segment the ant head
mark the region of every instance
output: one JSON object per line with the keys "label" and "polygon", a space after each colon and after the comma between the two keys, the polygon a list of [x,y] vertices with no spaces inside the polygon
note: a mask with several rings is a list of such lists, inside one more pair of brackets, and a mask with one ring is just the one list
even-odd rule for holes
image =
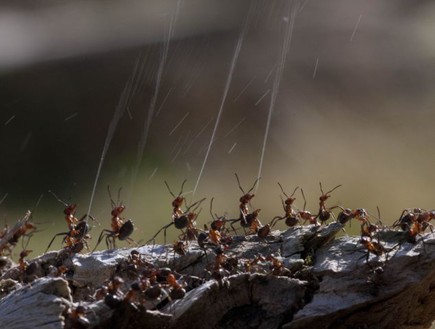
{"label": "ant head", "polygon": [[76,212],[77,208],[78,205],[76,204],[70,204],[69,206],[68,204],[64,210],[64,214],[68,216],[72,215],[74,216]]}
{"label": "ant head", "polygon": [[364,218],[368,216],[367,211],[363,208],[359,208],[355,210],[355,217],[360,218]]}
{"label": "ant head", "polygon": [[113,217],[117,217],[125,210],[126,206],[124,205],[119,205],[121,206],[117,206],[112,209],[111,214]]}
{"label": "ant head", "polygon": [[296,199],[295,197],[290,197],[288,198],[284,201],[286,205],[287,205],[291,206],[294,202]]}
{"label": "ant head", "polygon": [[36,227],[33,223],[28,221],[28,222],[25,223],[25,229],[27,230],[36,229]]}
{"label": "ant head", "polygon": [[245,204],[249,203],[255,195],[256,194],[252,194],[246,193],[248,194],[245,194],[239,199],[240,203]]}
{"label": "ant head", "polygon": [[23,258],[28,256],[32,251],[33,250],[22,250],[20,253],[20,258]]}
{"label": "ant head", "polygon": [[177,196],[172,202],[172,206],[175,208],[180,208],[185,200],[185,198],[181,196]]}

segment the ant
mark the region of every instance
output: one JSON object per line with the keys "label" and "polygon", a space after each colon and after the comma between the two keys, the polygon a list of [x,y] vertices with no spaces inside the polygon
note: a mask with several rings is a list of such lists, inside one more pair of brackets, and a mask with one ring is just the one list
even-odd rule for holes
{"label": "ant", "polygon": [[251,194],[252,191],[255,187],[260,178],[260,177],[257,178],[254,183],[250,190],[247,192],[245,192],[241,185],[238,175],[235,173],[236,178],[238,183],[238,185],[243,194],[239,199],[240,203],[239,210],[240,208],[241,217],[245,218],[245,216],[247,216],[249,212],[248,203],[250,204],[251,201],[255,194]]}
{"label": "ant", "polygon": [[181,209],[182,204],[186,201],[185,197],[182,196],[184,186],[187,180],[185,179],[182,183],[180,191],[178,195],[176,197],[175,195],[171,190],[167,181],[164,181],[165,184],[169,192],[174,198],[174,200],[172,202],[173,212],[173,216],[180,216],[184,213],[183,212]]}
{"label": "ant", "polygon": [[69,230],[72,230],[80,221],[84,220],[87,216],[86,213],[80,220],[76,217],[76,213],[78,205],[76,204],[69,204],[64,201],[58,197],[55,193],[50,190],[48,192],[52,194],[57,201],[61,203],[65,206],[64,213],[66,217],[65,218]]}
{"label": "ant", "polygon": [[331,216],[335,219],[333,214],[331,210],[338,207],[326,208],[325,202],[330,198],[329,192],[330,193],[331,193],[338,188],[342,186],[343,185],[338,185],[331,190],[325,193],[323,191],[322,184],[323,183],[319,182],[320,188],[320,190],[322,194],[319,199],[319,211],[317,217],[320,221],[322,223],[326,222]]}
{"label": "ant", "polygon": [[239,207],[240,215],[238,219],[228,220],[235,234],[237,234],[234,225],[235,223],[240,221],[240,223],[243,229],[247,228],[251,228],[255,233],[259,230],[257,229],[262,226],[258,219],[258,214],[261,209],[254,210],[252,213],[249,213],[248,205],[251,201],[255,194],[250,194],[255,187],[260,178],[260,177],[256,179],[253,185],[249,191],[245,192],[241,185],[238,175],[235,172],[236,180],[237,178],[238,185],[243,194],[239,199],[240,203]]}
{"label": "ant", "polygon": [[90,322],[89,321],[86,317],[86,309],[84,306],[80,305],[74,309],[70,309],[67,316],[65,320],[65,328],[68,329],[85,329],[89,327],[90,326]]}
{"label": "ant", "polygon": [[23,259],[28,256],[32,251],[33,250],[27,250],[25,249],[20,252],[18,263],[18,267],[23,274],[26,270],[28,266],[28,262]]}
{"label": "ant", "polygon": [[282,204],[284,212],[285,212],[284,216],[277,216],[273,218],[270,224],[271,228],[272,227],[279,221],[285,219],[285,222],[287,226],[292,227],[299,223],[299,220],[297,216],[297,212],[291,207],[296,199],[296,198],[293,197],[295,193],[299,188],[299,186],[296,187],[291,195],[289,196],[286,194],[281,184],[278,182],[279,187],[280,187],[283,194],[284,194],[287,199],[285,200],[281,197]]}
{"label": "ant", "polygon": [[[184,213],[180,208],[182,204],[185,200],[185,198],[181,196],[184,184],[187,180],[183,181],[181,191],[177,197],[173,194],[165,180],[165,183],[171,195],[175,198],[172,204],[174,208],[172,216],[172,220],[169,224],[165,225],[156,232],[153,237],[146,242],[146,244],[150,243],[151,241],[155,242],[155,239],[162,230],[164,233],[164,244],[166,244],[166,232],[169,227],[173,225],[178,229],[182,230],[186,229],[185,233],[183,232],[185,238],[189,239],[188,240],[197,238],[197,231],[195,227],[195,221],[199,214],[195,212],[200,205],[206,198],[200,200],[187,207],[186,211]],[[192,212],[189,210],[193,208]]]}
{"label": "ant", "polygon": [[[0,254],[4,250],[9,250],[9,254],[17,244],[20,237],[28,237],[28,241],[36,230],[36,226],[30,221],[32,215],[31,211],[27,211],[23,218],[19,219],[17,223],[10,229],[6,228],[2,231],[2,235],[0,239]],[[24,241],[21,242],[24,243]]]}
{"label": "ant", "polygon": [[124,218],[120,216],[126,207],[120,200],[120,196],[122,188],[123,187],[119,188],[118,193],[117,203],[114,202],[112,196],[110,189],[110,186],[108,186],[108,192],[111,202],[112,209],[111,213],[112,217],[111,222],[111,230],[107,229],[103,229],[99,237],[96,245],[93,251],[97,250],[96,249],[105,236],[106,241],[106,245],[108,249],[114,249],[116,246],[116,237],[121,241],[134,242],[130,237],[134,230],[134,225],[131,219],[124,221]]}
{"label": "ant", "polygon": [[304,200],[304,204],[303,209],[301,212],[300,209],[297,213],[297,215],[300,219],[304,220],[303,224],[304,224],[308,221],[310,224],[314,224],[315,226],[319,226],[319,224],[317,220],[318,215],[312,215],[311,212],[306,210],[306,199],[302,187],[301,189],[301,193]]}
{"label": "ant", "polygon": [[[67,232],[63,232],[55,234],[51,240],[45,252],[47,252],[58,235],[59,236],[64,236],[63,241],[66,245],[66,249],[73,253],[79,253],[85,246],[89,251],[89,247],[85,239],[91,238],[88,233],[90,229],[89,225],[85,216],[78,223]],[[96,220],[92,216],[88,216],[93,220]]]}
{"label": "ant", "polygon": [[337,219],[336,221],[344,225],[345,224],[350,221],[350,220],[355,218],[363,223],[368,221],[368,215],[367,211],[363,208],[360,208],[353,210],[349,208],[342,208],[341,206],[337,206],[343,210],[338,214]]}

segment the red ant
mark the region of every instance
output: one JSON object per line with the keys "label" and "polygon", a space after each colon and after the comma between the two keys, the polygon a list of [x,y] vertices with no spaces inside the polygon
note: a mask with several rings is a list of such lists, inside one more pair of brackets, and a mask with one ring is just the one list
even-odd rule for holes
{"label": "red ant", "polygon": [[353,210],[349,208],[343,208],[339,206],[337,206],[343,210],[338,214],[337,219],[336,221],[344,225],[352,219],[356,219],[364,223],[368,221],[368,215],[367,211],[363,208],[360,208]]}
{"label": "red ant", "polygon": [[[90,229],[88,224],[86,218],[82,218],[73,228],[71,228],[69,232],[63,232],[55,234],[47,247],[46,252],[48,251],[57,236],[64,236],[63,243],[67,244],[65,248],[69,251],[73,253],[79,253],[85,246],[89,251],[89,247],[85,239],[91,238],[88,233]],[[92,219],[94,217],[88,216]]]}
{"label": "red ant", "polygon": [[297,212],[297,216],[301,219],[305,221],[303,223],[304,225],[307,221],[311,224],[315,224],[313,225],[319,226],[319,224],[317,220],[317,215],[312,215],[311,212],[307,211],[306,208],[306,199],[302,188],[301,187],[301,191],[304,202],[303,210]]}
{"label": "red ant", "polygon": [[90,326],[90,322],[89,321],[86,317],[86,308],[80,305],[73,309],[68,312],[68,315],[65,320],[65,328],[68,329],[84,329],[89,327]]}
{"label": "red ant", "polygon": [[23,259],[26,257],[33,251],[31,250],[22,250],[20,253],[18,263],[19,264],[18,267],[23,274],[26,270],[28,266],[28,263]]}
{"label": "red ant", "polygon": [[[162,230],[164,233],[164,244],[166,244],[166,232],[169,227],[173,225],[178,229],[182,230],[186,228],[186,232],[183,232],[185,238],[188,240],[196,238],[197,234],[197,231],[194,225],[199,213],[195,213],[196,210],[200,205],[206,198],[200,200],[187,207],[186,211],[184,213],[180,208],[185,199],[184,197],[181,197],[183,187],[186,181],[187,180],[183,181],[181,191],[177,197],[173,194],[165,180],[165,183],[171,195],[175,198],[172,204],[174,208],[172,216],[172,221],[168,224],[164,226],[157,231],[152,238],[147,241],[146,244],[150,243],[151,241],[155,242],[155,239]],[[189,210],[193,208],[192,212]]]}
{"label": "red ant", "polygon": [[64,201],[57,196],[53,191],[49,190],[48,192],[52,194],[56,200],[65,206],[64,213],[66,217],[65,218],[66,222],[68,226],[68,229],[73,229],[75,225],[82,221],[87,217],[89,217],[95,221],[99,224],[100,224],[96,219],[91,216],[87,214],[84,214],[79,220],[76,216],[76,213],[78,205],[79,204],[69,204]]}
{"label": "red ant", "polygon": [[134,230],[134,225],[131,219],[126,220],[122,217],[120,217],[121,213],[125,210],[126,206],[121,203],[120,199],[120,195],[122,187],[118,190],[118,196],[117,203],[114,202],[110,190],[110,186],[108,186],[108,191],[111,202],[112,209],[111,213],[112,217],[111,222],[111,230],[103,229],[99,237],[96,245],[93,251],[97,250],[96,249],[105,236],[106,244],[108,249],[112,249],[116,247],[116,243],[115,242],[117,237],[120,241],[135,242],[130,237]]}
{"label": "red ant", "polygon": [[243,194],[239,199],[240,203],[239,207],[240,215],[238,219],[234,219],[228,220],[235,234],[236,230],[233,225],[240,221],[242,228],[248,228],[246,227],[252,228],[254,232],[258,232],[258,228],[262,226],[258,219],[258,214],[261,209],[257,209],[251,213],[249,213],[248,203],[249,205],[255,194],[250,194],[255,187],[260,178],[257,178],[249,191],[245,192],[241,185],[238,175],[235,172],[236,180],[237,178],[238,185]]}
{"label": "red ant", "polygon": [[13,247],[15,247],[18,242],[19,238],[25,236],[29,239],[36,230],[36,227],[30,220],[32,213],[29,211],[27,211],[23,218],[22,218],[10,229],[6,228],[2,231],[2,235],[0,241],[0,254],[4,250],[12,251]]}
{"label": "red ant", "polygon": [[320,184],[320,190],[322,194],[319,199],[319,211],[317,217],[320,221],[322,223],[326,222],[331,216],[331,214],[333,218],[334,216],[331,210],[338,207],[326,208],[325,202],[330,198],[329,192],[330,193],[331,193],[336,189],[342,186],[343,185],[338,185],[331,190],[325,193],[323,191],[322,184],[320,181],[319,186]]}
{"label": "red ant", "polygon": [[277,216],[273,218],[270,224],[271,228],[272,227],[279,221],[285,219],[285,222],[287,226],[292,227],[299,223],[299,220],[297,216],[297,212],[291,207],[296,199],[296,198],[293,197],[295,193],[299,188],[299,186],[296,187],[293,192],[290,196],[287,195],[284,190],[280,183],[278,182],[279,187],[280,187],[282,192],[285,196],[288,199],[284,200],[281,195],[281,198],[282,204],[284,212],[285,212],[284,216]]}
{"label": "red ant", "polygon": [[172,202],[173,212],[173,216],[180,216],[184,213],[183,212],[181,209],[182,204],[186,201],[182,194],[184,186],[187,180],[185,179],[182,183],[180,192],[176,197],[174,194],[171,190],[168,183],[166,181],[164,182],[169,192],[174,198],[174,199]]}
{"label": "red ant", "polygon": [[241,217],[245,217],[249,212],[248,203],[250,204],[251,201],[255,194],[250,194],[251,192],[255,187],[260,178],[260,177],[256,179],[251,189],[246,193],[245,192],[241,186],[241,184],[238,176],[236,172],[235,175],[238,183],[238,185],[243,194],[239,199],[240,203],[239,210],[240,208]]}

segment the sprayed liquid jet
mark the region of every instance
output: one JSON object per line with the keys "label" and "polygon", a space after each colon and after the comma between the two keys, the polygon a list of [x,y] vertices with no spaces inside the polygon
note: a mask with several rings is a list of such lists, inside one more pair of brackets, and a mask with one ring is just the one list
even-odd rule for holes
{"label": "sprayed liquid jet", "polygon": [[93,187],[91,194],[87,213],[90,214],[97,185],[101,171],[104,160],[110,145],[117,126],[119,121],[123,115],[126,109],[129,105],[134,95],[135,90],[134,87],[137,86],[137,80],[139,80],[140,76],[139,64],[143,58],[140,54],[136,61],[134,66],[133,71],[130,77],[127,81],[121,94],[120,98],[109,126],[105,141],[101,155]]}
{"label": "sprayed liquid jet", "polygon": [[317,57],[313,73],[312,78],[314,79],[316,77],[319,61],[319,57]]}
{"label": "sprayed liquid jet", "polygon": [[[268,114],[262,148],[260,160],[258,173],[257,177],[261,177],[266,146],[270,128],[271,120],[277,97],[283,72],[288,51],[290,45],[293,32],[294,24],[299,7],[298,6],[289,4],[289,8],[288,17],[290,17],[290,21],[283,20],[287,22],[287,29],[286,29],[279,59],[275,73],[270,101]],[[256,182],[255,191],[256,192],[259,186],[259,178]]]}
{"label": "sprayed liquid jet", "polygon": [[132,191],[140,168],[142,161],[145,147],[149,133],[149,131],[154,113],[159,93],[164,70],[166,63],[169,50],[170,43],[174,33],[174,29],[175,25],[179,12],[181,4],[181,0],[178,0],[176,4],[176,8],[174,13],[171,17],[166,41],[163,45],[161,60],[160,59],[154,90],[146,118],[144,122],[143,133],[139,142],[137,154],[136,165],[133,171],[131,181],[131,191]]}
{"label": "sprayed liquid jet", "polygon": [[350,38],[350,42],[352,42],[354,38],[360,23],[362,16],[362,14],[361,14],[358,19],[354,28],[352,34]]}
{"label": "sprayed liquid jet", "polygon": [[214,141],[216,132],[219,125],[224,105],[226,101],[228,93],[231,83],[234,71],[239,55],[244,38],[248,30],[249,25],[254,9],[253,1],[251,1],[250,4],[247,17],[245,21],[244,26],[239,36],[237,44],[234,53],[229,72],[225,86],[218,113],[212,134],[208,146],[200,172],[193,191],[193,197],[195,194],[204,170],[211,148]]}
{"label": "sprayed liquid jet", "polygon": [[247,84],[241,91],[233,100],[235,102],[237,101],[248,88],[254,80],[255,80],[256,76],[253,76],[249,82]]}

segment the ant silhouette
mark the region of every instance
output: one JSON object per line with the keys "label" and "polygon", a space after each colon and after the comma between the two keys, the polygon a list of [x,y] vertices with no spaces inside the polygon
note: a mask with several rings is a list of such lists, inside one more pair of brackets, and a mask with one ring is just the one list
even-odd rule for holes
{"label": "ant silhouette", "polygon": [[130,237],[134,230],[134,225],[131,219],[125,220],[121,215],[126,207],[120,200],[120,196],[122,188],[123,187],[119,188],[118,193],[117,203],[114,202],[110,189],[110,186],[108,186],[108,192],[111,202],[112,211],[111,212],[112,217],[111,222],[111,230],[107,229],[103,229],[99,237],[96,245],[93,251],[95,251],[98,246],[105,237],[106,243],[108,249],[112,249],[116,248],[116,239],[130,243],[132,242],[135,243]]}
{"label": "ant silhouette", "polygon": [[293,208],[292,206],[296,198],[293,197],[296,192],[299,188],[299,186],[296,187],[293,192],[290,196],[286,194],[281,184],[278,182],[279,187],[280,187],[282,192],[287,199],[285,200],[281,197],[282,204],[284,212],[285,212],[284,216],[275,216],[272,220],[270,224],[271,228],[272,227],[279,221],[285,219],[285,222],[287,226],[292,227],[299,223],[299,219],[297,215],[297,213]]}
{"label": "ant silhouette", "polygon": [[311,212],[306,210],[306,199],[302,187],[301,189],[301,193],[304,200],[304,204],[303,209],[301,212],[300,209],[297,213],[297,215],[300,219],[304,220],[303,224],[304,224],[308,221],[311,224],[315,224],[313,225],[319,226],[319,224],[317,220],[317,215],[312,215]]}
{"label": "ant silhouette", "polygon": [[[196,233],[195,222],[199,214],[196,211],[200,205],[206,198],[200,200],[187,207],[186,212],[181,209],[182,203],[187,201],[185,199],[182,195],[183,188],[186,180],[184,180],[181,187],[180,193],[176,196],[171,190],[167,182],[165,180],[165,185],[167,186],[169,193],[175,198],[172,202],[172,206],[174,207],[172,217],[172,221],[161,228],[155,233],[153,237],[146,242],[147,245],[151,242],[155,243],[155,239],[162,230],[164,233],[164,244],[166,244],[166,234],[167,230],[170,226],[174,225],[177,229],[182,230],[186,229],[186,232],[183,234],[185,239],[191,237],[196,238],[197,232]],[[191,211],[189,210],[194,209]]]}
{"label": "ant silhouette", "polygon": [[261,209],[258,209],[249,214],[249,210],[248,203],[252,209],[251,201],[256,194],[250,194],[255,187],[260,178],[258,177],[249,191],[245,192],[241,185],[238,175],[235,172],[235,176],[237,180],[239,189],[242,191],[243,195],[239,199],[240,203],[239,208],[240,213],[239,218],[235,219],[230,219],[228,221],[235,234],[237,234],[234,224],[239,221],[246,234],[245,228],[250,228],[257,232],[258,228],[262,226],[258,219],[258,215]]}
{"label": "ant silhouette", "polygon": [[338,207],[338,206],[327,208],[326,207],[325,203],[330,197],[329,193],[331,193],[338,188],[342,186],[343,185],[338,185],[329,191],[325,193],[323,191],[322,184],[323,183],[319,182],[320,188],[320,190],[322,194],[319,199],[319,211],[317,217],[323,225],[331,216],[335,219],[334,214],[333,216],[332,209],[334,209]]}

